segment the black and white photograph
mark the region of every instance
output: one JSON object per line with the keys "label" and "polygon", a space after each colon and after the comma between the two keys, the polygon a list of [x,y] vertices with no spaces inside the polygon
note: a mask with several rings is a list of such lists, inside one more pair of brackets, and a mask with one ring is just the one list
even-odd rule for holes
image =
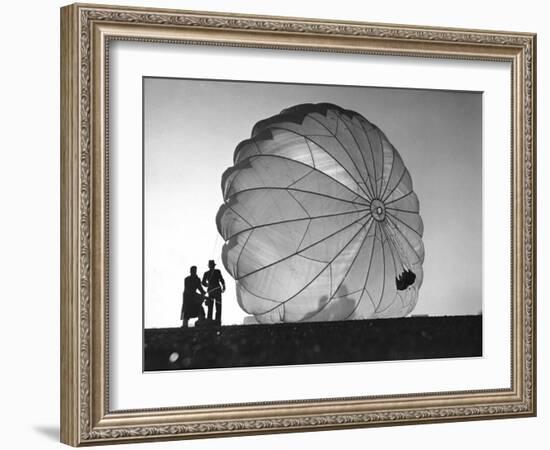
{"label": "black and white photograph", "polygon": [[482,357],[482,92],[462,91],[143,77],[143,351],[144,371],[472,357]]}

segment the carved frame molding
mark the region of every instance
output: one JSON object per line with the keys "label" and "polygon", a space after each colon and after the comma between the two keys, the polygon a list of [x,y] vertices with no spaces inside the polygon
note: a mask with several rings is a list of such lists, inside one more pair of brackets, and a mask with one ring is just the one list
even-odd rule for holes
{"label": "carved frame molding", "polygon": [[[73,446],[134,441],[299,431],[339,428],[528,416],[536,415],[536,341],[535,337],[536,259],[535,73],[536,38],[534,34],[315,20],[76,4],[61,9],[61,241],[61,440]],[[426,57],[509,61],[512,66],[512,228],[512,385],[510,389],[319,400],[134,411],[110,411],[108,395],[108,238],[108,116],[107,101],[109,44],[113,39],[285,49]]]}

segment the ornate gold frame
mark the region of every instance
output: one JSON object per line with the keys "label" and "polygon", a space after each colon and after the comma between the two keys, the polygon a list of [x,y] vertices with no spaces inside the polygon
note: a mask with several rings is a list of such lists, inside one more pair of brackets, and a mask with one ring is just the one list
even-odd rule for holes
{"label": "ornate gold frame", "polygon": [[[534,34],[319,20],[74,4],[61,10],[61,441],[74,446],[135,441],[206,437],[480,419],[532,416],[536,413],[535,303],[536,291],[535,130],[536,38]],[[464,59],[509,61],[512,67],[512,229],[512,383],[509,389],[302,401],[134,411],[110,411],[108,398],[107,265],[107,149],[106,66],[110,41],[116,39],[286,49]]]}

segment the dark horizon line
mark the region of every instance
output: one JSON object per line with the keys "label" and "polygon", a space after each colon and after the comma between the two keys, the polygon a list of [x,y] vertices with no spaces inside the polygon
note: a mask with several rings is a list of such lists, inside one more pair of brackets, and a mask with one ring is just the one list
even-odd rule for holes
{"label": "dark horizon line", "polygon": [[[341,323],[374,321],[385,320],[399,320],[420,319],[443,318],[466,317],[476,317],[483,316],[482,312],[472,314],[439,315],[418,314],[405,317],[375,318],[367,319],[332,320],[301,322],[288,322],[266,323],[254,323],[246,324],[242,323],[238,324],[233,323],[231,324],[222,324],[221,327],[235,327],[244,326],[248,327],[253,326],[266,326],[293,325],[329,324]],[[183,328],[180,326],[176,326],[172,327],[157,327],[143,328],[143,330],[159,330],[178,329]],[[193,326],[188,328],[202,328]],[[203,329],[208,329],[208,327],[203,327]]]}

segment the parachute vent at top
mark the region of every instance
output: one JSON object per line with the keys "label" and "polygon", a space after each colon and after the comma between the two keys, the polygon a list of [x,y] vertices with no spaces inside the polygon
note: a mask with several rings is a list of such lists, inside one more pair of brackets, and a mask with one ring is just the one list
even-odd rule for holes
{"label": "parachute vent at top", "polygon": [[412,188],[412,180],[399,154],[380,129],[358,113],[325,103],[296,105],[257,123],[250,138],[240,143],[235,150],[234,163],[222,176],[223,203],[217,215],[217,228],[225,241],[222,254],[223,264],[236,281],[237,297],[240,306],[261,323],[358,319],[405,316],[415,308],[423,278],[422,265],[424,258],[423,225],[419,212],[419,201]]}

